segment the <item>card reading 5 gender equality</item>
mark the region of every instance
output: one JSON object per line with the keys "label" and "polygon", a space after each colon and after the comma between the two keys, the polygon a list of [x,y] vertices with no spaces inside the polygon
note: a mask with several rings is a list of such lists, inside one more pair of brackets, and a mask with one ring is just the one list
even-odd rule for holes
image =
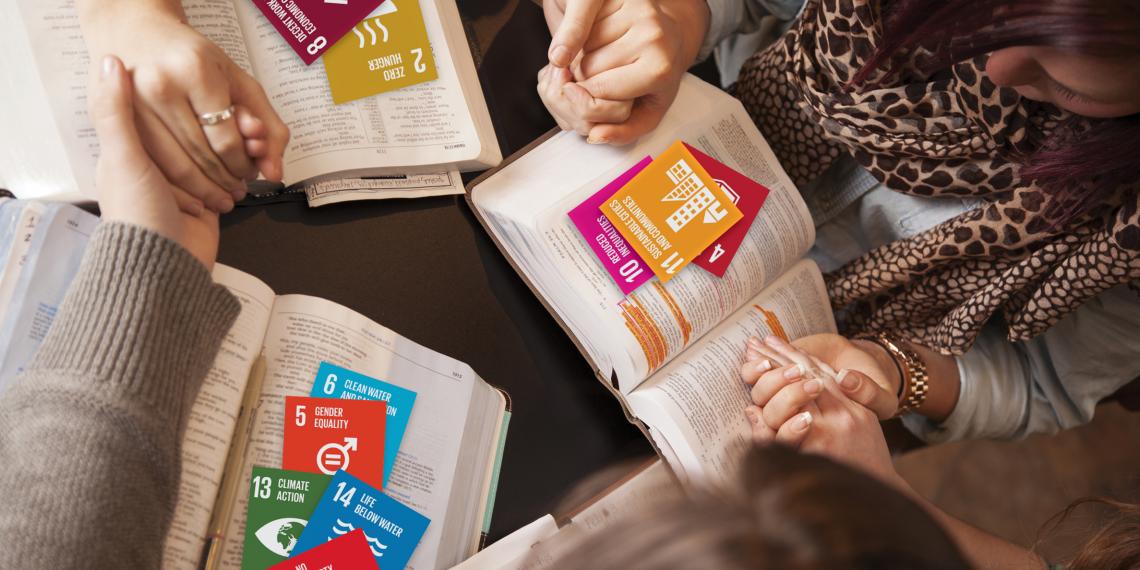
{"label": "card reading 5 gender equality", "polygon": [[334,399],[288,396],[286,402],[282,468],[331,475],[342,469],[355,474],[378,487],[382,486],[384,457],[384,435],[386,419],[386,403],[381,401]]}
{"label": "card reading 5 gender equality", "polygon": [[387,404],[385,432],[385,453],[383,471],[383,480],[386,485],[397,455],[417,394],[412,391],[353,371],[327,362],[321,362],[310,396],[316,397],[383,401]]}
{"label": "card reading 5 gender equality", "polygon": [[269,568],[268,570],[378,570],[378,565],[370,550],[369,545],[362,530],[358,529],[323,544],[318,545]]}
{"label": "card reading 5 gender equality", "polygon": [[311,63],[345,34],[366,15],[373,11],[384,0],[252,0],[278,32],[307,65]]}
{"label": "card reading 5 gender equality", "polygon": [[681,141],[677,141],[659,156],[620,190],[602,207],[602,211],[662,281],[668,281],[733,225],[743,217],[741,211],[725,198],[713,180]]}
{"label": "card reading 5 gender equality", "polygon": [[287,559],[296,551],[296,544],[332,478],[326,475],[253,466],[249,494],[242,564],[242,570],[260,570]]}
{"label": "card reading 5 gender equality", "polygon": [[358,529],[363,529],[370,550],[382,570],[401,570],[406,566],[429,524],[429,519],[387,496],[348,473],[341,471],[334,476],[298,543],[298,552],[303,551]]}
{"label": "card reading 5 gender equality", "polygon": [[686,144],[685,146],[712,177],[726,199],[736,205],[743,215],[742,219],[721,236],[692,262],[718,277],[723,277],[757,215],[769,192],[768,188],[748,178],[700,151]]}
{"label": "card reading 5 gender equality", "polygon": [[418,0],[386,0],[376,11],[366,17],[328,51],[323,58],[333,102],[339,104],[437,79],[438,75]]}
{"label": "card reading 5 gender equality", "polygon": [[630,246],[600,209],[610,198],[636,175],[652,162],[652,157],[646,157],[615,179],[567,214],[601,263],[621,290],[623,294],[627,295],[649,280],[654,275],[639,255]]}

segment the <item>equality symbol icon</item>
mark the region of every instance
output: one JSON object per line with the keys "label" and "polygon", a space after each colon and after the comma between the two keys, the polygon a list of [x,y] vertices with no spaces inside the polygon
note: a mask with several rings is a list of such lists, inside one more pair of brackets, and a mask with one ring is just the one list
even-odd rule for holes
{"label": "equality symbol icon", "polygon": [[353,437],[345,437],[343,445],[332,442],[324,445],[318,450],[316,459],[318,468],[326,475],[333,475],[338,469],[347,469],[350,461],[350,456],[349,451],[357,451],[357,438]]}

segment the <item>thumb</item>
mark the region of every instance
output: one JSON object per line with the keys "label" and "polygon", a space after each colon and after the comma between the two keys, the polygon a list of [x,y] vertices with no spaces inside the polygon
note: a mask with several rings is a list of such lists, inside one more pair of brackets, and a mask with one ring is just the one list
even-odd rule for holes
{"label": "thumb", "polygon": [[841,390],[848,398],[872,411],[881,420],[888,419],[893,416],[898,407],[898,401],[895,395],[890,393],[863,373],[856,370],[844,369],[839,372],[836,379]]}
{"label": "thumb", "polygon": [[588,38],[596,17],[601,7],[603,0],[568,0],[563,17],[554,35],[548,55],[549,61],[557,67],[566,67],[583,48]]}
{"label": "thumb", "polygon": [[99,139],[101,155],[113,157],[116,162],[128,162],[131,157],[146,156],[136,129],[131,81],[121,61],[115,56],[107,55],[102,59],[98,72],[92,75],[91,86],[89,90],[89,114]]}

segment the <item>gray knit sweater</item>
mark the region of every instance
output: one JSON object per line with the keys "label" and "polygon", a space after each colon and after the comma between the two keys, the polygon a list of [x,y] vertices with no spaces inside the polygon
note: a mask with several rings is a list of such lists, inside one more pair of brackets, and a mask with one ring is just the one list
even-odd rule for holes
{"label": "gray knit sweater", "polygon": [[104,223],[95,231],[78,274],[35,358],[0,398],[0,568],[158,568],[166,535],[179,483],[181,438],[189,409],[225,335],[241,308],[224,287],[214,284],[205,268],[181,246],[155,233],[122,223]]}

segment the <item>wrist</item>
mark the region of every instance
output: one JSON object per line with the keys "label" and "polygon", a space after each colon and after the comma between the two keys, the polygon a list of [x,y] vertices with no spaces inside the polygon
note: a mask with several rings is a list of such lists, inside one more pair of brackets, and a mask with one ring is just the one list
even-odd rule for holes
{"label": "wrist", "polygon": [[897,398],[902,391],[904,379],[898,362],[886,348],[880,344],[871,340],[863,339],[855,339],[850,341],[874,359],[879,369],[883,371],[884,388]]}
{"label": "wrist", "polygon": [[663,8],[679,25],[682,49],[681,54],[680,68],[686,70],[695,63],[705,38],[708,32],[711,20],[711,11],[706,0],[677,0],[663,4]]}

